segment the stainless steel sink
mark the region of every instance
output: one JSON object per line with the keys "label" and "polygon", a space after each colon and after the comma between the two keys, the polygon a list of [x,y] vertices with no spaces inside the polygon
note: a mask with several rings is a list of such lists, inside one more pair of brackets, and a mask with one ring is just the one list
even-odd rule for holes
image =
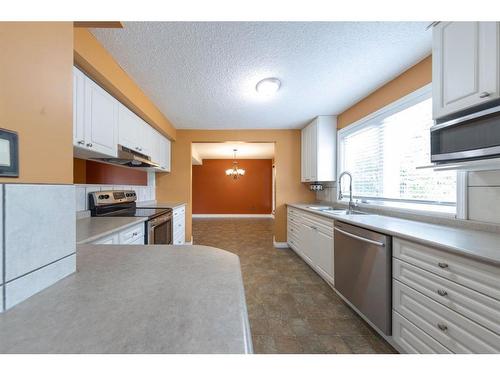
{"label": "stainless steel sink", "polygon": [[333,207],[329,206],[308,206],[307,208],[314,210],[322,211],[329,210],[333,210]]}
{"label": "stainless steel sink", "polygon": [[323,212],[336,215],[365,215],[368,214],[363,212],[357,211],[341,210],[329,209],[322,209],[324,210],[320,210]]}

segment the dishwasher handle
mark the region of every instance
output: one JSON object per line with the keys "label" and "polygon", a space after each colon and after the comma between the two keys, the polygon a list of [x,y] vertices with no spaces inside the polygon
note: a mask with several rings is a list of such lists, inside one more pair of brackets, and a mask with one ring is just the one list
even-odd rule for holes
{"label": "dishwasher handle", "polygon": [[365,238],[348,232],[343,230],[336,227],[334,227],[334,230],[347,236],[361,241],[365,242],[381,247],[385,247],[385,244],[381,242]]}

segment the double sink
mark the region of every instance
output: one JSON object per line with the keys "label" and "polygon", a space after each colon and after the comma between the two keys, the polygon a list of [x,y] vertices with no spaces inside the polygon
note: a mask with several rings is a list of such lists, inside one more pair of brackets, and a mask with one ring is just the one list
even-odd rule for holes
{"label": "double sink", "polygon": [[358,211],[350,210],[334,209],[333,207],[329,206],[309,206],[306,208],[310,209],[323,212],[328,214],[339,215],[366,215],[366,213]]}

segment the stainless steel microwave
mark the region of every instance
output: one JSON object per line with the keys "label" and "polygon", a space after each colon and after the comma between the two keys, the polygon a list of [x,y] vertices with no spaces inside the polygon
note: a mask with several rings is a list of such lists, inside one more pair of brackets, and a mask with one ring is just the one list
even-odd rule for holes
{"label": "stainless steel microwave", "polygon": [[431,162],[440,164],[451,162],[457,162],[490,158],[500,157],[500,106],[497,106],[458,118],[440,123],[436,123],[431,129]]}

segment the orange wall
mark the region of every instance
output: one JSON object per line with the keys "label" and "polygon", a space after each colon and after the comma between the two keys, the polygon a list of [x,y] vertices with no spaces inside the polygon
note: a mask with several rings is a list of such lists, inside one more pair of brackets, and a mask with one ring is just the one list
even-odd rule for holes
{"label": "orange wall", "polygon": [[276,208],[274,226],[274,233],[277,242],[286,242],[286,202],[314,202],[315,194],[309,190],[307,186],[301,183],[300,157],[301,141],[300,130],[177,130],[177,139],[172,145],[172,160],[171,173],[161,173],[156,175],[156,196],[158,201],[176,201],[187,202],[186,215],[186,240],[191,241],[192,227],[191,215],[192,211],[192,176],[191,143],[196,142],[211,142],[232,141],[255,142],[275,142]]}
{"label": "orange wall", "polygon": [[147,172],[130,168],[127,168],[109,164],[89,160],[85,160],[74,158],[74,184],[88,184],[135,185],[142,185],[147,186]]}
{"label": "orange wall", "polygon": [[176,134],[176,129],[126,72],[119,65],[112,56],[99,42],[88,29],[76,27],[74,30],[74,61],[77,66],[85,72],[120,101],[151,125],[170,139],[175,140]]}
{"label": "orange wall", "polygon": [[19,178],[0,178],[0,182],[23,183],[60,183],[69,184],[73,183],[72,105],[73,26],[71,22],[0,22],[0,128],[18,131],[19,141]]}
{"label": "orange wall", "polygon": [[193,208],[193,214],[271,214],[272,210],[272,160],[268,159],[238,160],[238,167],[245,169],[245,175],[235,179],[226,175],[225,170],[232,167],[233,159],[204,159],[202,165],[196,165],[192,166]]}
{"label": "orange wall", "polygon": [[366,97],[340,114],[337,119],[337,127],[340,129],[399,99],[404,96],[432,82],[432,57],[429,56],[407,70],[397,77]]}

